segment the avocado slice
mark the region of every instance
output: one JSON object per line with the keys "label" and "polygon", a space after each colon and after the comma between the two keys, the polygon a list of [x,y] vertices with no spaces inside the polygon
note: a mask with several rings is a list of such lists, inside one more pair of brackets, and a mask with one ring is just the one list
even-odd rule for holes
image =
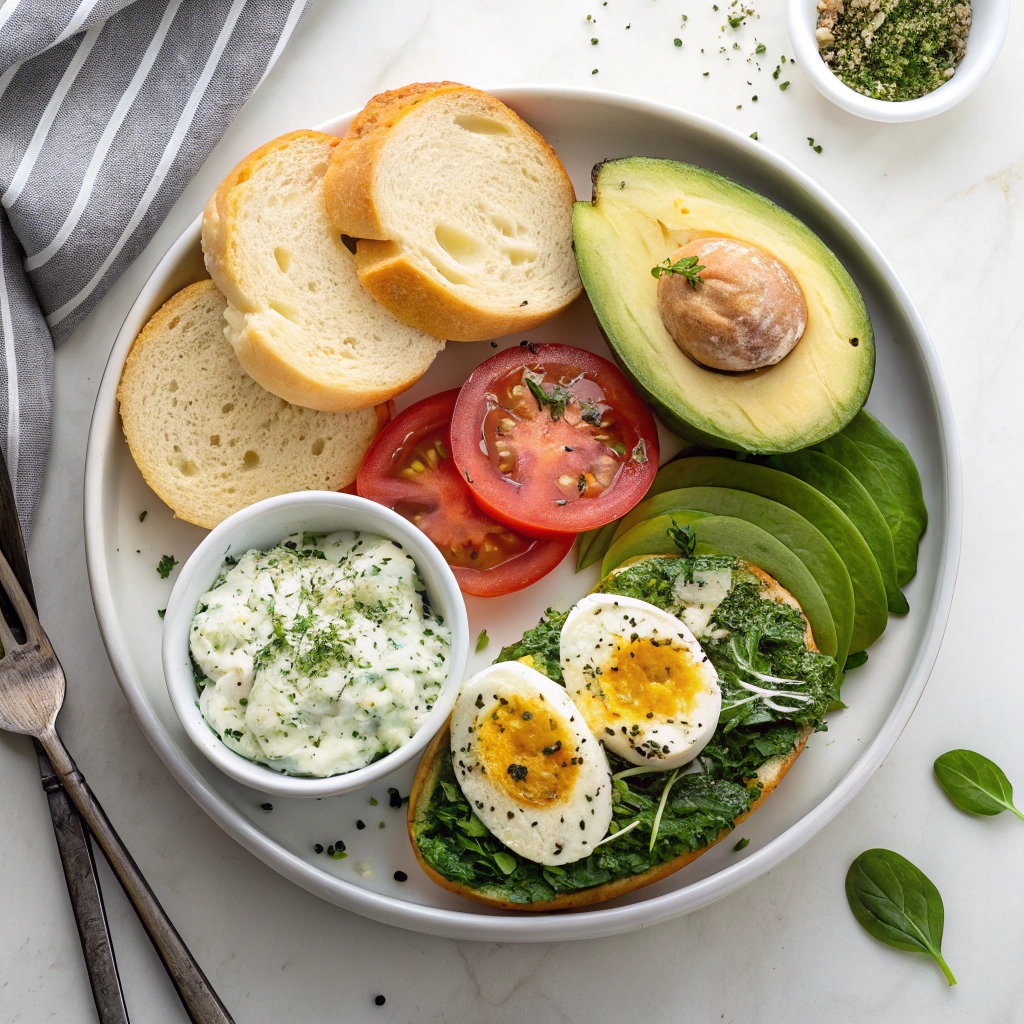
{"label": "avocado slice", "polygon": [[858,651],[870,646],[887,627],[888,611],[884,583],[874,555],[858,529],[841,508],[819,490],[795,476],[751,462],[718,457],[694,456],[674,460],[661,468],[647,494],[648,498],[665,491],[696,486],[726,487],[754,493],[788,506],[815,526],[826,537],[846,566],[854,592],[854,619],[850,643],[850,650]]}
{"label": "avocado slice", "polygon": [[[836,630],[828,604],[819,586],[803,562],[780,541],[764,530],[745,520],[724,516],[698,518],[689,523],[696,540],[695,554],[722,554],[742,558],[772,576],[796,598],[810,624],[816,645],[822,653],[835,657],[837,650]],[[614,543],[602,565],[602,578],[632,557],[651,554],[680,554],[668,531],[675,526],[686,525],[679,514],[661,516],[638,523]],[[840,662],[837,666],[837,676],[843,667]]]}
{"label": "avocado slice", "polygon": [[817,583],[828,604],[836,630],[836,659],[842,665],[849,651],[854,619],[855,596],[845,564],[825,536],[805,518],[786,505],[747,491],[721,487],[696,486],[667,491],[641,502],[620,523],[617,533],[620,537],[638,522],[683,509],[694,509],[747,521],[759,527],[780,541],[803,562]]}
{"label": "avocado slice", "polygon": [[885,519],[868,491],[852,472],[834,459],[815,449],[771,457],[768,461],[770,466],[800,478],[826,495],[843,510],[859,531],[873,554],[882,576],[889,612],[896,614],[906,614],[910,608],[897,583],[897,575],[892,536]]}
{"label": "avocado slice", "polygon": [[902,586],[916,574],[918,545],[927,525],[928,517],[920,477],[915,463],[907,447],[878,420],[864,409],[843,429],[842,436],[851,440],[861,449],[877,472],[870,480],[885,487],[874,494],[867,478],[861,480],[872,495],[889,524],[895,550],[898,583]]}
{"label": "avocado slice", "polygon": [[[599,322],[621,364],[668,428],[699,444],[757,453],[782,453],[802,448],[839,432],[864,404],[874,373],[874,338],[866,306],[853,280],[824,243],[807,226],[763,196],[708,169],[664,159],[629,157],[600,163],[593,171],[593,201],[574,204],[573,239],[579,272]],[[662,324],[657,304],[657,282],[650,270],[692,238],[718,235],[733,237],[760,246],[781,261],[798,280],[808,307],[807,328],[794,350],[776,365],[747,373],[729,374],[703,368],[681,353]]]}
{"label": "avocado slice", "polygon": [[[669,516],[659,516],[659,523],[664,522],[659,531],[649,534],[638,528],[645,524],[641,523],[613,542],[603,558],[601,569],[601,578],[626,561],[640,554],[653,553],[679,553],[678,547],[666,531],[671,527],[682,528],[704,519],[712,517],[710,513],[696,510],[678,508]],[[647,546],[653,543],[655,548]]]}

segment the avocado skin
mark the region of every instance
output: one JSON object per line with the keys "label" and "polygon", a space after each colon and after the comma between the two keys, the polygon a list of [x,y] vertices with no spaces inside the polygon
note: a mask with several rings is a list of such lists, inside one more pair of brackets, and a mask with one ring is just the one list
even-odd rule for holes
{"label": "avocado skin", "polygon": [[[596,164],[592,172],[593,190],[592,200],[576,202],[573,214],[574,247],[579,271],[603,333],[624,372],[668,429],[688,440],[707,448],[722,448],[754,454],[775,454],[797,450],[822,441],[838,432],[860,410],[870,390],[875,368],[873,331],[864,301],[852,279],[829,249],[806,225],[761,195],[732,180],[695,165],[647,157],[625,157]],[[657,317],[655,298],[644,298],[640,316],[626,307],[617,310],[615,300],[605,301],[607,291],[627,291],[621,282],[633,273],[614,260],[609,239],[593,234],[594,218],[602,212],[602,196],[635,187],[646,195],[670,182],[675,194],[697,194],[725,210],[742,205],[764,221],[766,237],[780,236],[807,252],[808,265],[818,268],[830,294],[843,309],[842,319],[857,342],[856,366],[851,371],[848,359],[832,377],[848,379],[834,401],[821,401],[808,422],[795,422],[782,436],[766,437],[752,427],[750,433],[717,423],[714,415],[703,412],[694,382],[727,376],[695,366],[679,371],[690,380],[672,379],[685,357],[679,353]],[[793,359],[802,344],[809,344],[810,326],[803,340],[784,361],[759,373],[766,376]],[[671,239],[663,224],[665,256],[687,232]],[[746,240],[757,244],[764,239],[749,236]],[[649,265],[635,272],[650,275]],[[819,313],[818,322],[832,319]],[[616,320],[627,324],[618,330]],[[821,338],[829,332],[819,329]]]}

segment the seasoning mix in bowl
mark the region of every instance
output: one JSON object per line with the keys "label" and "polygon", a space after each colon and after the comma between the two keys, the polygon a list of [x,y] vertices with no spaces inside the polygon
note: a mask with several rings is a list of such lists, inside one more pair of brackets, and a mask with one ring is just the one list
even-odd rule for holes
{"label": "seasoning mix in bowl", "polygon": [[1010,0],[789,0],[788,23],[797,63],[820,93],[846,111],[877,121],[907,122],[926,118],[950,109],[972,92],[987,75],[1001,51],[1009,23]]}
{"label": "seasoning mix in bowl", "polygon": [[965,55],[972,18],[971,0],[820,0],[815,35],[824,63],[848,87],[874,99],[900,101],[917,99],[948,83]]}

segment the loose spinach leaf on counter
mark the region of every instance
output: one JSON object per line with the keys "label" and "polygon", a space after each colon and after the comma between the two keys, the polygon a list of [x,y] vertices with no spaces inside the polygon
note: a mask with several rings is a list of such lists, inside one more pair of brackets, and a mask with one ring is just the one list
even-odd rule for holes
{"label": "loose spinach leaf on counter", "polygon": [[947,752],[935,760],[933,768],[937,781],[955,805],[966,812],[982,815],[997,815],[1008,809],[1024,821],[1024,814],[1014,806],[1012,786],[1005,774],[993,761],[976,752],[964,749],[956,749]]}
{"label": "loose spinach leaf on counter", "polygon": [[911,862],[893,851],[875,848],[864,852],[853,861],[847,875],[845,886],[848,901],[855,918],[873,937],[898,949],[927,953],[935,959],[952,987],[957,981],[940,953],[944,922],[943,902],[935,885]]}

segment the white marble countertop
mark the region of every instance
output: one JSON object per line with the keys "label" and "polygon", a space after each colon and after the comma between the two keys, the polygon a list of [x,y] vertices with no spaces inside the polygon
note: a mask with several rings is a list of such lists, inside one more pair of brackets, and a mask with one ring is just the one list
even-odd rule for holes
{"label": "white marble countertop", "polygon": [[[742,60],[725,61],[710,0],[519,0],[395,0],[318,0],[277,66],[239,116],[142,256],[57,356],[55,438],[39,519],[30,547],[41,613],[71,680],[61,731],[144,872],[240,1024],[301,1021],[683,1021],[1024,1021],[1022,825],[1016,818],[974,819],[955,811],[931,779],[931,761],[941,751],[961,745],[987,752],[1024,789],[1024,689],[1018,656],[1021,477],[1020,374],[1024,375],[1020,278],[1024,265],[1024,78],[1015,72],[1024,43],[1024,11],[1018,6],[1001,60],[974,95],[948,114],[917,124],[880,126],[832,108],[794,67],[786,93],[764,71],[755,81]],[[490,945],[436,939],[377,925],[320,901],[279,877],[228,838],[178,787],[136,726],[106,660],[89,597],[82,537],[82,476],[87,427],[106,353],[132,301],[156,262],[236,159],[274,135],[358,106],[380,89],[444,77],[482,86],[545,83],[612,89],[679,104],[751,133],[812,175],[867,227],[902,275],[931,329],[951,391],[963,451],[966,524],[958,589],[942,652],[920,706],[886,763],[852,803],[796,855],[743,890],[701,911],[643,931],[605,940],[549,945]],[[96,1019],[34,759],[24,741],[0,735],[0,1021],[85,1024]],[[936,881],[947,904],[944,951],[961,984],[950,990],[929,960],[882,947],[857,926],[842,895],[845,870],[856,853],[875,844],[898,849]],[[187,1019],[131,911],[105,867],[103,878],[119,962],[134,1021],[157,1024]],[[773,62],[789,52],[783,0],[760,0],[761,19],[742,31],[765,42]]]}

